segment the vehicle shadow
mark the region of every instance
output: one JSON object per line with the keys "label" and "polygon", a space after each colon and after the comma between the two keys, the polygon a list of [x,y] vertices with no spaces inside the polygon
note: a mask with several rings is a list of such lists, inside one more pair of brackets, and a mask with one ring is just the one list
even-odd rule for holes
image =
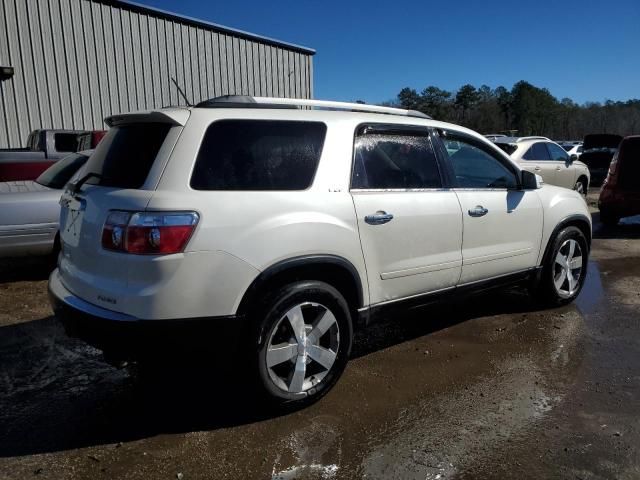
{"label": "vehicle shadow", "polygon": [[[104,363],[100,352],[66,336],[60,324],[51,316],[39,320],[0,327],[0,426],[0,457],[19,456],[136,440],[164,433],[178,433],[218,429],[261,421],[290,413],[286,410],[269,408],[246,387],[251,383],[246,377],[236,378],[233,357],[222,361],[199,364],[184,364],[174,369],[168,366],[151,382],[143,382],[126,369],[116,369]],[[523,293],[515,290],[469,297],[469,301],[459,301],[454,305],[423,308],[407,315],[377,323],[356,336],[352,357],[358,357],[482,316],[530,311],[535,308]]]}
{"label": "vehicle shadow", "polygon": [[46,280],[51,272],[54,268],[54,264],[50,257],[42,256],[37,256],[33,257],[7,258],[0,258],[0,284],[19,281],[35,281]]}
{"label": "vehicle shadow", "polygon": [[593,225],[593,239],[640,239],[640,218],[639,216],[622,219],[616,226],[605,226],[600,221],[600,213],[597,212],[592,213]]}

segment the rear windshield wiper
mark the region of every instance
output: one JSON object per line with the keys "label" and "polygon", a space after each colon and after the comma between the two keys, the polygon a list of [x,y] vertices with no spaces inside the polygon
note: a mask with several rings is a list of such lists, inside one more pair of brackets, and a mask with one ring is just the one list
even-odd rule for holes
{"label": "rear windshield wiper", "polygon": [[103,175],[96,173],[90,173],[87,174],[75,182],[70,185],[70,191],[73,196],[79,193],[82,186],[91,178],[96,178],[100,180],[104,179]]}

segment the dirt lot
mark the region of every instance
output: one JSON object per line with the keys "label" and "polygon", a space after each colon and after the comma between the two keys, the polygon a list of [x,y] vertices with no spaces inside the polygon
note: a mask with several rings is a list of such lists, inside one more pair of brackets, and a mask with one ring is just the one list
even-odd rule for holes
{"label": "dirt lot", "polygon": [[240,390],[238,398],[215,366],[152,387],[143,387],[125,370],[118,370],[102,364],[100,352],[67,338],[52,316],[46,298],[46,268],[36,261],[0,262],[0,478],[167,478],[264,478],[268,479],[395,478],[422,479],[461,478],[497,478],[640,479],[640,223],[630,223],[607,231],[598,226],[596,213],[595,237],[587,283],[576,304],[556,310],[539,310],[518,290],[476,297],[377,325],[357,338],[354,355],[340,383],[325,399],[310,408],[285,415],[268,411]]}

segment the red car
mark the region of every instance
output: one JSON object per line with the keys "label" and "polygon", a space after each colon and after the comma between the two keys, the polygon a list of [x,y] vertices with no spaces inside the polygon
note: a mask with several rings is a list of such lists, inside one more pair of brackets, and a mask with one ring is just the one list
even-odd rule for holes
{"label": "red car", "polygon": [[621,218],[640,214],[640,135],[625,137],[620,144],[617,152],[612,159],[607,176],[599,197],[600,220],[606,225],[616,225]]}

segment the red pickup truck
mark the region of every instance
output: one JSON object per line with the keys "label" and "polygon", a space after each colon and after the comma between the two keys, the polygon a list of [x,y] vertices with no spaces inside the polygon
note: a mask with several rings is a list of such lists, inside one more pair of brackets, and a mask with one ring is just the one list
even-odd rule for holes
{"label": "red pickup truck", "polygon": [[29,135],[26,148],[0,149],[0,182],[23,180],[32,180],[36,178],[56,161],[70,153],[94,148],[104,135],[106,131],[88,131],[41,129],[32,131]]}

